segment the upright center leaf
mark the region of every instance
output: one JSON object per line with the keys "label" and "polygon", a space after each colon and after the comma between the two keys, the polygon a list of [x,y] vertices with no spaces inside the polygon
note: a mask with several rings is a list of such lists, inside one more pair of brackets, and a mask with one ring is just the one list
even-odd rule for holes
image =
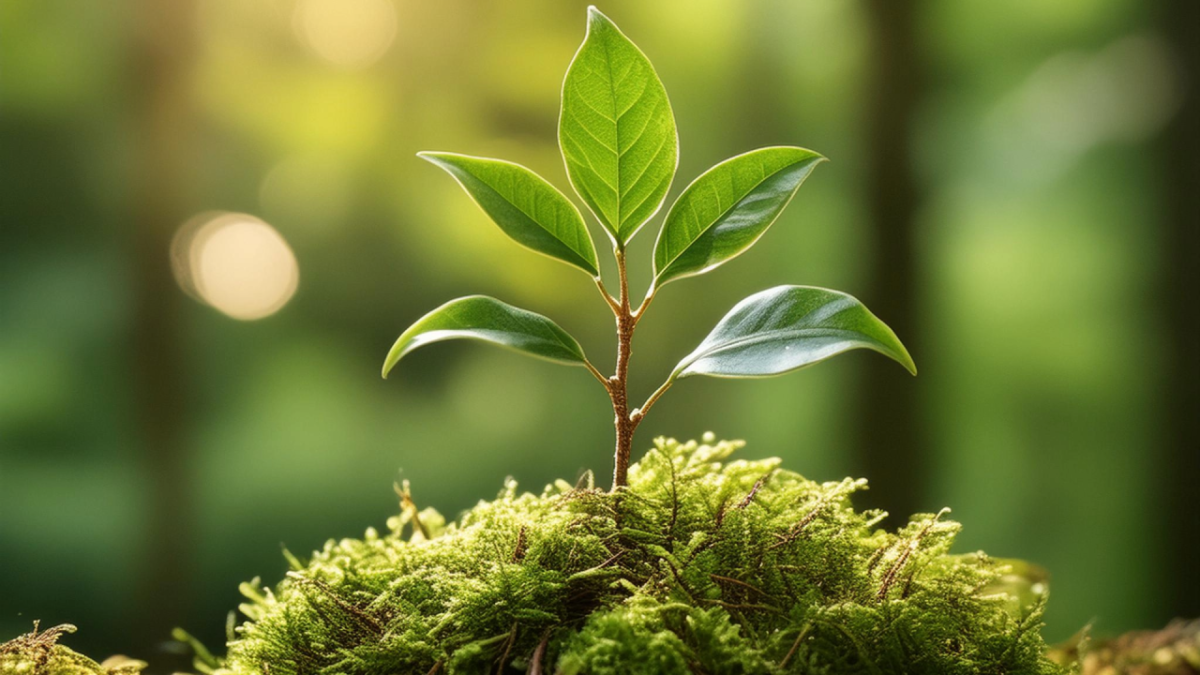
{"label": "upright center leaf", "polygon": [[606,17],[594,8],[590,8],[587,35],[572,63],[564,80],[559,128],[559,140],[570,182],[611,236],[616,246],[623,247],[646,221],[660,208],[673,178],[679,157],[675,120],[664,88],[646,56]]}

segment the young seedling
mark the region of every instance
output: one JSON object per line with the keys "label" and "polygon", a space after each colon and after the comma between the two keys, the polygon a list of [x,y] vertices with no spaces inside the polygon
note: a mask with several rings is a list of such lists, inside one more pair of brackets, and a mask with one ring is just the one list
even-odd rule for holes
{"label": "young seedling", "polygon": [[569,67],[563,84],[558,136],[571,185],[608,235],[616,262],[618,291],[615,298],[606,288],[591,235],[579,210],[564,194],[528,168],[506,161],[440,152],[417,153],[450,174],[493,221],[518,244],[576,267],[591,278],[615,317],[617,342],[615,373],[607,377],[589,361],[579,343],[549,318],[481,295],[452,300],[421,318],[398,337],[383,365],[384,378],[401,358],[425,344],[459,338],[482,340],[548,360],[587,369],[607,391],[613,405],[616,442],[613,491],[626,485],[634,432],[655,403],[677,380],[694,375],[737,378],[774,376],[809,366],[848,350],[864,348],[880,352],[916,373],[911,357],[892,331],[853,296],[823,288],[783,285],[751,295],[734,306],[703,341],[671,371],[663,384],[639,407],[630,407],[627,385],[633,333],[661,288],[672,281],[709,272],[746,251],[764,234],[824,156],[800,147],[767,147],[742,154],[715,165],[692,182],[669,208],[655,244],[652,281],[641,303],[632,305],[627,276],[626,246],[662,206],[677,169],[678,145],[675,121],[667,94],[649,60],[608,18],[593,7],[588,10],[587,35]]}

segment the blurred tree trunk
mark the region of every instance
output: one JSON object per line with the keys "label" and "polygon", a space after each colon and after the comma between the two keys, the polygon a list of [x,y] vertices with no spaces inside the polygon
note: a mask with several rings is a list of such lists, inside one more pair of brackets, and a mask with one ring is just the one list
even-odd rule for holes
{"label": "blurred tree trunk", "polygon": [[[915,0],[866,0],[870,47],[866,125],[867,200],[874,245],[872,260],[860,297],[893,329],[921,364],[920,337],[917,321],[917,276],[914,234],[914,220],[920,197],[913,165],[912,140],[916,108],[923,90],[922,65],[916,32],[919,3]],[[864,505],[884,509],[893,514],[893,523],[904,521],[910,513],[925,507],[923,500],[928,471],[917,382],[900,368],[872,362],[862,369],[857,395],[857,409],[862,411],[861,422],[855,426],[857,456],[872,487],[862,500]]]}
{"label": "blurred tree trunk", "polygon": [[1164,29],[1170,39],[1179,67],[1184,99],[1164,137],[1164,172],[1166,209],[1165,268],[1163,291],[1170,345],[1166,363],[1167,462],[1163,479],[1169,487],[1166,537],[1173,572],[1169,577],[1172,587],[1167,590],[1172,612],[1180,616],[1200,616],[1200,585],[1195,578],[1196,565],[1200,558],[1200,343],[1200,204],[1200,45],[1194,33],[1200,24],[1200,3],[1195,0],[1173,0],[1166,5]]}
{"label": "blurred tree trunk", "polygon": [[178,316],[182,297],[174,282],[168,253],[175,228],[187,219],[187,171],[190,164],[189,76],[193,49],[194,6],[188,1],[141,0],[137,6],[138,30],[134,66],[136,74],[135,157],[132,215],[133,292],[135,299],[131,344],[135,400],[143,474],[147,489],[148,529],[144,544],[134,636],[145,655],[154,643],[168,639],[171,628],[180,622],[187,598],[190,552],[188,547],[191,521],[187,448],[184,438],[184,372]]}

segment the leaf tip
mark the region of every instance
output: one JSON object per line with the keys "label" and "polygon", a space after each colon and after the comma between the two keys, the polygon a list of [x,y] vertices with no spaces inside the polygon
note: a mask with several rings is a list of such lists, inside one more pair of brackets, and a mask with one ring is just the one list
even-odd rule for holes
{"label": "leaf tip", "polygon": [[918,375],[918,371],[915,363],[905,347],[901,344],[898,354],[893,358],[914,377]]}
{"label": "leaf tip", "polygon": [[405,336],[401,336],[401,338],[397,340],[397,344],[393,346],[387,355],[381,370],[381,375],[382,379],[387,380],[389,375],[403,355],[403,353],[398,347]]}
{"label": "leaf tip", "polygon": [[594,5],[589,5],[587,10],[588,18],[588,27],[589,31],[593,29],[606,27],[612,24],[611,20],[605,15]]}

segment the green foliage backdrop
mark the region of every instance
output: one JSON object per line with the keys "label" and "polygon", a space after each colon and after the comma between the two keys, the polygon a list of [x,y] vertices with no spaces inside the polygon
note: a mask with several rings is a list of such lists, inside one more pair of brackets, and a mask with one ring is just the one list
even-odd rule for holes
{"label": "green foliage backdrop", "polygon": [[[402,383],[378,379],[379,357],[405,326],[445,299],[478,291],[555,318],[607,371],[612,328],[601,301],[573,268],[536,255],[513,262],[512,244],[448,178],[413,156],[428,147],[511,159],[562,187],[570,184],[555,141],[562,72],[582,38],[585,2],[357,0],[344,6],[383,6],[395,33],[369,64],[329,48],[306,14],[319,0],[211,0],[155,13],[151,0],[110,3],[17,0],[0,4],[0,559],[0,638],[27,631],[33,619],[80,626],[70,644],[92,654],[121,652],[152,659],[174,624],[215,645],[243,578],[282,578],[279,546],[305,552],[382,522],[397,509],[390,482],[408,478],[417,501],[453,515],[490,495],[506,474],[530,486],[608,466],[612,425],[604,393],[587,377],[501,351],[447,344],[438,359],[409,359]],[[881,257],[867,177],[874,151],[869,126],[877,3],[774,0],[641,3],[617,0],[602,7],[649,55],[668,90],[681,138],[679,176],[691,177],[748,148],[785,144],[816,148],[829,157],[758,245],[712,274],[665,288],[658,311],[640,327],[630,391],[650,392],[737,300],[787,279],[846,290],[890,323],[899,312],[921,337],[915,342],[897,325],[922,373],[914,379],[863,354],[824,364],[804,376],[749,383],[690,378],[673,389],[640,431],[639,454],[654,436],[696,437],[710,428],[821,482],[862,475],[879,487],[890,481],[854,433],[881,413],[860,405],[865,368],[893,369],[919,412],[921,486],[893,486],[911,502],[886,509],[932,512],[949,505],[965,528],[956,546],[1034,561],[1052,572],[1048,636],[1060,640],[1088,621],[1106,632],[1164,623],[1183,580],[1166,573],[1180,532],[1196,531],[1195,514],[1167,511],[1162,485],[1171,478],[1160,410],[1171,370],[1156,348],[1172,339],[1163,316],[1162,255],[1166,218],[1157,148],[1179,109],[1178,77],[1157,5],[1129,0],[1074,2],[943,0],[913,4],[922,78],[911,137],[913,175],[921,197],[913,225],[915,309],[895,308],[868,279]],[[171,237],[192,215],[214,209],[254,214],[283,235],[299,262],[299,291],[280,312],[255,322],[235,321],[185,296],[166,263]],[[654,239],[644,233],[630,245],[630,258],[654,260]],[[651,283],[649,264],[631,273],[635,290]]]}

